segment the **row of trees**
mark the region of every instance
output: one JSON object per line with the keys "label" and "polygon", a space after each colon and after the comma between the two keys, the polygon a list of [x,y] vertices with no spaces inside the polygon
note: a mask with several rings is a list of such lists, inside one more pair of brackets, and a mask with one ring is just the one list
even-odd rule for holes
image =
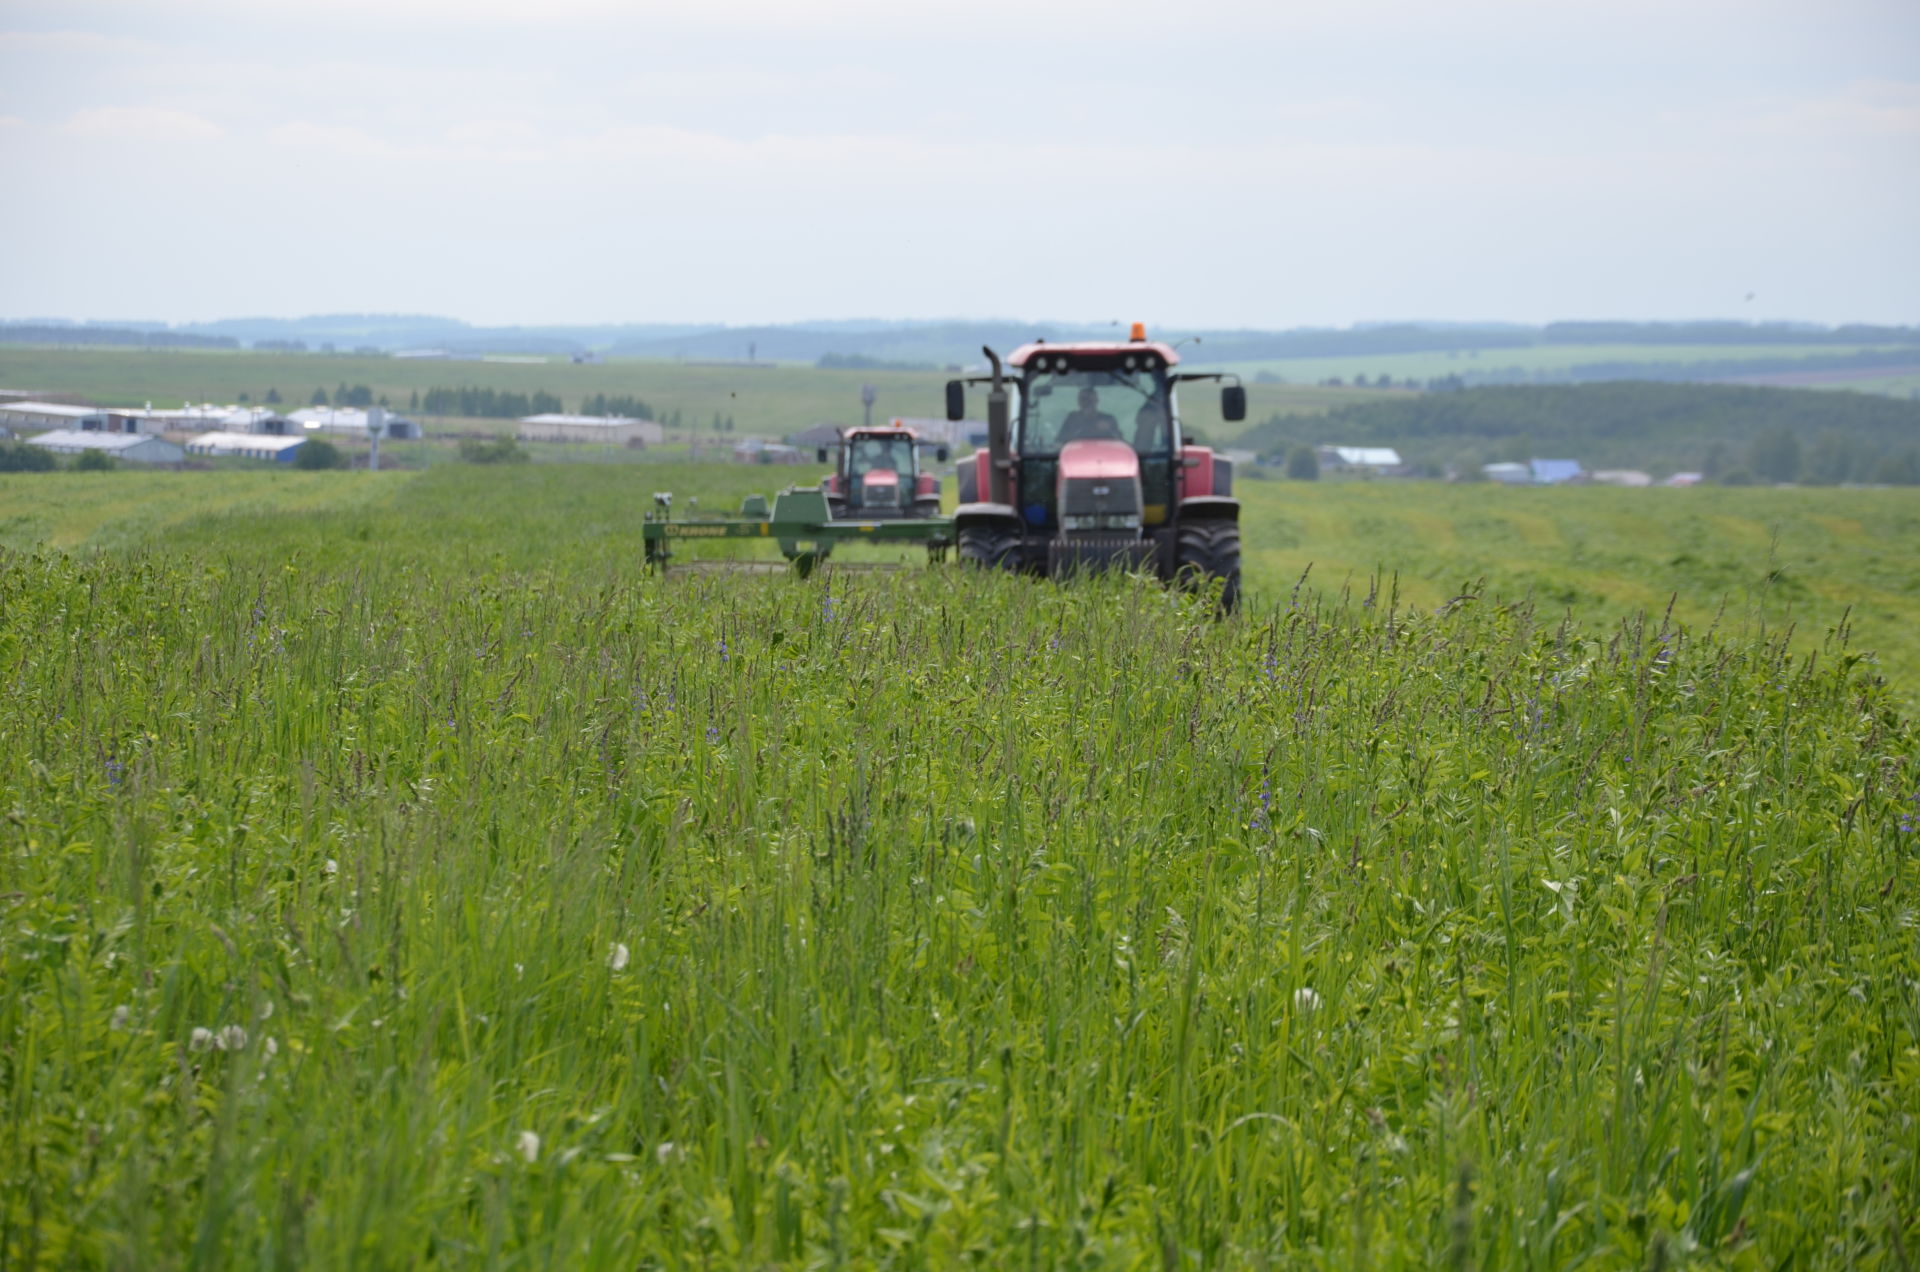
{"label": "row of trees", "polygon": [[534,414],[562,412],[564,408],[561,399],[556,395],[542,391],[523,393],[467,386],[458,388],[435,387],[428,390],[417,408],[434,415],[454,415],[478,418],[516,418]]}
{"label": "row of trees", "polygon": [[580,414],[598,416],[614,416],[645,420],[652,420],[654,416],[651,406],[636,395],[610,395],[602,393],[583,399],[579,409]]}

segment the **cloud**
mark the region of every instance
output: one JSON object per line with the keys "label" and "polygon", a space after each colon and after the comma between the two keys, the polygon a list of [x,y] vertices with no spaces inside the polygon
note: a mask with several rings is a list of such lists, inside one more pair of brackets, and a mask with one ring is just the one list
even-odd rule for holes
{"label": "cloud", "polygon": [[165,107],[142,106],[138,107],[102,107],[83,110],[72,115],[62,128],[70,134],[92,138],[154,142],[188,142],[213,140],[225,136],[225,129],[201,116]]}

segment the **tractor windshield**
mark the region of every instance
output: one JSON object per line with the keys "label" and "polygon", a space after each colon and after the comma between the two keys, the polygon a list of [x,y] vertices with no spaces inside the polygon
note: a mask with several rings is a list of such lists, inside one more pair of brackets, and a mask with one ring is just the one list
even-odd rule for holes
{"label": "tractor windshield", "polygon": [[1130,370],[1112,368],[1033,371],[1026,381],[1018,450],[1027,455],[1054,454],[1071,441],[1105,439],[1125,441],[1142,455],[1167,453],[1171,445],[1170,400],[1165,373],[1162,369]]}
{"label": "tractor windshield", "polygon": [[890,470],[904,476],[914,473],[914,442],[911,434],[901,433],[897,435],[856,437],[851,444],[849,458],[851,471],[856,477],[875,470]]}

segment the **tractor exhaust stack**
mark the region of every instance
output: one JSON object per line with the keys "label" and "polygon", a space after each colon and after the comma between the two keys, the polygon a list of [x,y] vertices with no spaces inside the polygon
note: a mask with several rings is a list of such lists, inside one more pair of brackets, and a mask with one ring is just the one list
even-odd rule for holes
{"label": "tractor exhaust stack", "polygon": [[992,381],[988,396],[989,502],[1010,505],[1013,501],[1011,485],[1010,396],[1004,381],[1001,359],[991,348],[983,346],[983,351],[992,368]]}

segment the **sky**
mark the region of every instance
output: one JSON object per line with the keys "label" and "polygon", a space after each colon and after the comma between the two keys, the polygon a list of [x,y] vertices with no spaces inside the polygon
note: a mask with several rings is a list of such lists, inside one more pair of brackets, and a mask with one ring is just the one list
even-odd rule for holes
{"label": "sky", "polygon": [[1920,323],[1920,2],[1904,0],[1194,0],[1176,4],[739,0],[0,0],[0,316],[168,320],[345,312],[435,313],[483,324],[633,321],[749,324],[843,317],[1143,320],[1159,326],[1283,328],[1397,320],[1699,319]]}

